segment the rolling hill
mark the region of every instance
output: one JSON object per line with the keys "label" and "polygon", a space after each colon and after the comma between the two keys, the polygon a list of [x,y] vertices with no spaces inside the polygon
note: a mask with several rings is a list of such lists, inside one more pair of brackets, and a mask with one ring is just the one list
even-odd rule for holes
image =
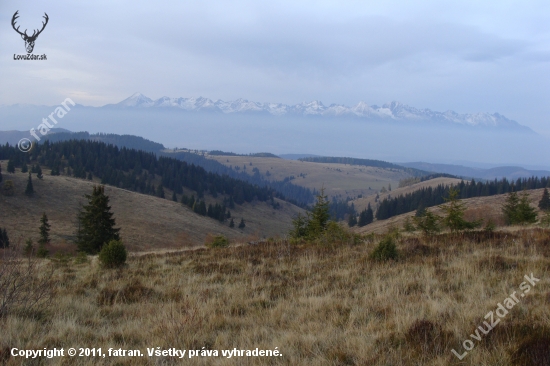
{"label": "rolling hill", "polygon": [[[501,209],[506,199],[507,194],[503,194],[485,197],[478,197],[461,200],[466,205],[465,218],[470,221],[483,219],[485,225],[490,219],[498,228],[502,226],[501,230],[515,230],[515,227],[504,227],[504,219],[502,215]],[[403,214],[384,220],[378,220],[361,228],[357,227],[351,229],[355,232],[360,233],[368,233],[372,232],[379,233],[384,233],[391,227],[395,227],[402,228],[407,217],[411,218],[415,215],[415,211]],[[529,196],[531,205],[536,208],[542,196],[543,189],[527,190]],[[442,205],[427,209],[438,215],[443,215]],[[541,212],[537,207],[540,219]]]}
{"label": "rolling hill", "polygon": [[[285,235],[291,227],[291,220],[301,209],[287,202],[276,199],[280,205],[280,209],[274,209],[268,203],[255,201],[238,206],[230,212],[237,222],[243,217],[247,226],[242,230],[228,228],[228,222],[221,224],[216,220],[197,214],[179,203],[106,185],[105,190],[110,199],[112,209],[123,240],[130,250],[135,251],[168,248],[181,248],[202,245],[208,234],[223,234],[235,241],[241,242],[256,238]],[[11,180],[15,183],[15,196],[9,197],[0,195],[0,227],[7,228],[11,241],[22,243],[28,238],[32,238],[36,244],[38,234],[39,220],[43,212],[47,213],[51,226],[52,250],[71,250],[75,247],[71,243],[75,236],[77,226],[76,217],[79,205],[88,203],[83,195],[91,193],[93,184],[100,183],[64,176],[49,176],[49,170],[44,168],[44,179],[39,181],[33,174],[34,197],[24,196],[27,176],[18,169],[15,174],[8,174],[3,170],[4,181]],[[206,203],[215,202],[212,197],[205,195]],[[1,165],[6,166],[5,160]]]}
{"label": "rolling hill", "polygon": [[251,175],[255,174],[255,168],[258,174],[269,180],[282,180],[287,179],[294,184],[319,191],[324,186],[326,195],[343,199],[360,195],[373,195],[384,187],[392,186],[397,187],[400,180],[412,176],[408,173],[395,169],[389,169],[346,164],[322,163],[248,156],[231,156],[207,155],[207,157],[227,166],[246,172]]}

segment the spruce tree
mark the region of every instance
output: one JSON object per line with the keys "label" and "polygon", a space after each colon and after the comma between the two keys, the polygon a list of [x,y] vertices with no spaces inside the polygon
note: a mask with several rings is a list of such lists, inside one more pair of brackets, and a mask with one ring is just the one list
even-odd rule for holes
{"label": "spruce tree", "polygon": [[7,168],[7,172],[10,173],[15,173],[15,166],[14,162],[10,159],[8,162]]}
{"label": "spruce tree", "polygon": [[233,218],[231,218],[229,225],[230,228],[234,228],[235,226]]}
{"label": "spruce tree", "polygon": [[459,201],[458,197],[459,191],[451,186],[449,189],[449,197],[444,199],[448,202],[448,205],[444,206],[443,209],[446,213],[446,216],[442,219],[443,224],[449,228],[453,232],[473,229],[479,226],[481,223],[477,221],[473,222],[469,222],[464,219],[465,205],[463,202]]}
{"label": "spruce tree", "polygon": [[24,162],[23,162],[21,170],[22,173],[27,173],[28,171],[28,167],[26,163]]}
{"label": "spruce tree", "polygon": [[241,218],[241,220],[238,226],[239,229],[244,229],[245,227],[246,226],[243,218]]}
{"label": "spruce tree", "polygon": [[441,230],[440,225],[441,217],[432,213],[432,212],[426,210],[423,216],[417,217],[418,216],[412,217],[417,227],[423,232],[425,236],[433,235],[437,233]]}
{"label": "spruce tree", "polygon": [[529,194],[525,190],[521,195],[521,197],[518,206],[518,214],[520,218],[520,223],[533,223],[537,221],[537,214],[535,208],[530,205],[529,198]]}
{"label": "spruce tree", "polygon": [[109,197],[104,194],[104,186],[94,186],[92,195],[84,195],[88,200],[88,204],[82,207],[82,211],[78,215],[79,228],[77,234],[77,242],[78,250],[91,254],[95,254],[99,252],[104,245],[112,240],[120,240],[119,233],[120,229],[115,227],[116,223],[109,205]]}
{"label": "spruce tree", "polygon": [[359,217],[357,224],[359,227],[363,227],[363,226],[367,225],[367,220],[368,222],[367,215],[367,211],[365,208],[364,210],[360,212]]}
{"label": "spruce tree", "polygon": [[5,228],[4,229],[0,228],[0,248],[8,248],[9,246],[9,238],[7,232]]}
{"label": "spruce tree", "polygon": [[24,250],[24,254],[28,257],[29,257],[33,254],[34,250],[32,239],[31,240],[30,238],[26,240]]}
{"label": "spruce tree", "polygon": [[41,180],[42,178],[43,180],[43,176],[42,171],[39,165],[37,163],[36,168],[37,166],[36,170],[37,178]]}
{"label": "spruce tree", "polygon": [[505,203],[502,207],[502,211],[504,215],[505,219],[507,225],[513,225],[519,223],[520,219],[518,211],[519,200],[517,192],[513,191],[508,194]]}
{"label": "spruce tree", "polygon": [[348,222],[348,226],[351,227],[352,227],[356,226],[358,222],[357,219],[356,215],[352,213],[353,214],[349,214]]}
{"label": "spruce tree", "polygon": [[31,174],[29,171],[28,175],[28,179],[27,184],[25,191],[25,194],[28,196],[32,196],[34,193],[33,185],[32,180]]}
{"label": "spruce tree", "polygon": [[39,227],[40,238],[38,241],[39,245],[45,245],[50,243],[50,240],[49,233],[51,225],[48,223],[48,219],[46,213],[44,212],[40,220],[41,224],[40,229]]}
{"label": "spruce tree", "polygon": [[157,197],[161,198],[165,198],[165,196],[164,189],[162,183],[160,183],[157,188],[156,193]]}
{"label": "spruce tree", "polygon": [[369,224],[373,222],[374,218],[374,214],[370,204],[369,202],[368,205],[366,214],[366,218],[367,224]]}
{"label": "spruce tree", "polygon": [[330,218],[330,203],[328,200],[327,196],[324,195],[324,188],[322,188],[320,192],[317,196],[317,201],[311,211],[312,212],[308,212],[307,229],[308,235],[312,238],[319,236],[326,228],[328,222]]}
{"label": "spruce tree", "polygon": [[[550,210],[550,196],[547,188],[545,188],[541,199],[539,202],[538,206],[541,210],[545,211]],[[0,180],[1,182],[1,177]]]}

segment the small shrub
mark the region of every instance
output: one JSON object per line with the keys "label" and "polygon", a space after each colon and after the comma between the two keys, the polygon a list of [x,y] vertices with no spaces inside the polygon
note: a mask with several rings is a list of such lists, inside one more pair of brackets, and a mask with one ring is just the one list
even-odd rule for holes
{"label": "small shrub", "polygon": [[380,261],[397,260],[398,256],[397,249],[395,244],[395,240],[393,235],[386,235],[370,255],[370,258],[373,260]]}
{"label": "small shrub", "polygon": [[495,223],[491,220],[489,220],[486,224],[484,228],[485,231],[488,232],[492,232],[494,231],[496,227]]}
{"label": "small shrub", "polygon": [[545,366],[550,365],[550,336],[546,335],[535,335],[522,342],[512,356],[513,362],[515,365],[536,366]]}
{"label": "small shrub", "polygon": [[26,240],[24,250],[24,255],[28,257],[32,256],[34,249],[32,239],[30,239],[30,238]]}
{"label": "small shrub", "polygon": [[125,264],[127,257],[127,251],[125,247],[121,241],[113,240],[108,243],[109,244],[104,245],[99,254],[99,260],[102,265],[107,268],[111,268],[120,267]]}
{"label": "small shrub", "polygon": [[88,263],[88,261],[87,254],[84,252],[78,252],[74,260],[75,264],[83,264]]}
{"label": "small shrub", "polygon": [[211,240],[207,241],[205,245],[210,248],[221,248],[228,247],[229,245],[229,239],[226,237],[222,235],[215,235]]}
{"label": "small shrub", "polygon": [[40,244],[36,253],[36,256],[39,258],[45,258],[49,255],[49,251],[46,249],[44,244]]}
{"label": "small shrub", "polygon": [[362,239],[360,235],[352,233],[347,230],[338,223],[333,221],[329,221],[326,226],[326,228],[322,234],[315,242],[323,245],[346,244],[356,245],[360,243]]}
{"label": "small shrub", "polygon": [[411,217],[406,217],[405,222],[404,220],[403,230],[406,232],[410,233],[416,231],[416,228],[412,222],[410,218]]}

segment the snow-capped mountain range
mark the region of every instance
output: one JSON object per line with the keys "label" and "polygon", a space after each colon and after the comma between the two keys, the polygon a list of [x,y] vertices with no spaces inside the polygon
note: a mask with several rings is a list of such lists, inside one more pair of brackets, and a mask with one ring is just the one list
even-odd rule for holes
{"label": "snow-capped mountain range", "polygon": [[520,128],[529,129],[524,126],[497,113],[484,113],[460,114],[453,111],[439,112],[428,109],[419,109],[394,101],[381,106],[374,105],[370,106],[364,102],[360,102],[354,106],[350,107],[344,105],[334,104],[326,106],[320,101],[305,102],[293,105],[288,105],[280,103],[261,103],[240,99],[233,101],[212,100],[204,97],[176,98],[162,97],[154,101],[140,93],[135,94],[117,104],[111,104],[104,107],[127,108],[176,108],[188,111],[201,111],[220,112],[225,114],[244,113],[266,113],[276,116],[292,115],[307,116],[356,117],[368,119],[385,119],[405,121],[430,121],[449,122],[460,125],[473,126]]}

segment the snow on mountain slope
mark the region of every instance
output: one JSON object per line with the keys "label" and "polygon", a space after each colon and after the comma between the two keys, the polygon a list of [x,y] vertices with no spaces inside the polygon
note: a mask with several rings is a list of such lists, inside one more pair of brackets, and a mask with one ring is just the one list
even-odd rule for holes
{"label": "snow on mountain slope", "polygon": [[136,93],[116,105],[109,105],[109,107],[134,108],[176,108],[188,111],[213,111],[227,114],[238,113],[264,113],[276,116],[288,115],[309,116],[326,116],[337,117],[350,116],[368,119],[374,119],[406,121],[425,121],[446,122],[459,125],[514,128],[528,128],[497,113],[484,113],[460,114],[453,111],[439,112],[428,109],[418,109],[396,101],[379,106],[374,105],[370,106],[362,101],[351,107],[337,104],[332,104],[328,107],[319,101],[304,102],[293,105],[288,105],[280,103],[262,103],[250,101],[242,98],[234,101],[214,101],[205,97],[177,98],[162,97],[154,101],[140,93]]}

